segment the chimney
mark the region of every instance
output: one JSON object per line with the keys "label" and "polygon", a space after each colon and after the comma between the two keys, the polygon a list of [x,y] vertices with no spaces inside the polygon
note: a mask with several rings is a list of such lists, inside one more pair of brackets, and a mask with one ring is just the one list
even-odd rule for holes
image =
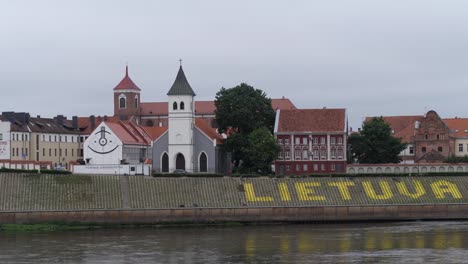
{"label": "chimney", "polygon": [[57,124],[63,126],[63,122],[66,118],[62,115],[58,115],[53,119],[55,119]]}
{"label": "chimney", "polygon": [[91,130],[94,130],[95,128],[95,117],[96,116],[92,115],[89,117],[90,122]]}
{"label": "chimney", "polygon": [[108,120],[108,116],[106,115],[104,115],[104,121],[107,121]]}
{"label": "chimney", "polygon": [[74,129],[78,129],[78,118],[77,116],[73,116],[72,119],[72,128]]}
{"label": "chimney", "polygon": [[101,121],[101,116],[98,116],[97,120],[98,118],[98,121]]}
{"label": "chimney", "polygon": [[37,115],[38,120],[40,118],[42,117],[39,115]]}

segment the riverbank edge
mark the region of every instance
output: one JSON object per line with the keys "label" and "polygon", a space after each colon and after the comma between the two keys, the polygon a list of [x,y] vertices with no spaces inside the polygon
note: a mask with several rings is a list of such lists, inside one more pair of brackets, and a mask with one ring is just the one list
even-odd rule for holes
{"label": "riverbank edge", "polygon": [[132,226],[187,225],[230,224],[277,223],[312,222],[345,222],[368,221],[398,221],[421,220],[468,220],[468,204],[419,204],[417,205],[370,205],[348,206],[318,206],[296,207],[259,207],[237,208],[185,208],[163,209],[138,209],[98,210],[54,211],[33,211],[11,212],[0,212],[0,230],[28,229],[27,225],[38,225],[30,226],[30,230],[53,229],[86,229],[106,227]]}

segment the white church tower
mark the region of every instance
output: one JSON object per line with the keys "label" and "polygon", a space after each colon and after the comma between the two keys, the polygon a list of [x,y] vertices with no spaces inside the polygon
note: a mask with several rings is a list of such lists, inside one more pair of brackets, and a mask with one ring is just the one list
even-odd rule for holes
{"label": "white church tower", "polygon": [[194,106],[194,98],[195,94],[187,80],[181,65],[176,78],[171,88],[167,94],[168,96],[168,139],[169,171],[172,172],[177,169],[182,169],[188,172],[193,172],[194,166],[194,159],[193,155],[194,151],[194,141],[193,143],[194,125],[195,120],[194,115],[195,111]]}

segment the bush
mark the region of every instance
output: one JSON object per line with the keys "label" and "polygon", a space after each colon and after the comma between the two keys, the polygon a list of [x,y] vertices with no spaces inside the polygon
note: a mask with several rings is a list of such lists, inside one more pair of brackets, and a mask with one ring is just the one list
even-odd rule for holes
{"label": "bush", "polygon": [[213,178],[216,177],[224,177],[224,175],[223,174],[215,173],[188,173],[184,174],[172,173],[153,173],[152,176],[155,177],[197,177]]}
{"label": "bush", "polygon": [[1,169],[0,167],[0,172],[8,172],[25,173],[38,173],[38,170],[34,170],[18,169],[14,169],[2,167]]}

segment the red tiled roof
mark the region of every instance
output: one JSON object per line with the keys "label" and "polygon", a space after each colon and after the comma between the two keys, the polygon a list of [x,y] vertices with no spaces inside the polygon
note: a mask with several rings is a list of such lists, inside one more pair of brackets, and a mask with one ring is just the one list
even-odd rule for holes
{"label": "red tiled roof", "polygon": [[126,74],[125,76],[120,82],[113,90],[133,90],[131,89],[140,91],[141,89],[133,82],[129,76],[128,71],[128,66],[126,66]]}
{"label": "red tiled roof", "polygon": [[[142,115],[157,115],[168,116],[168,102],[152,102],[146,103],[142,102],[140,105],[142,110]],[[215,110],[215,106],[214,101],[195,101],[195,113],[200,115],[201,114],[205,114],[214,115]],[[296,109],[295,105],[287,98],[283,98],[279,99],[272,99],[272,108],[275,110],[279,109],[283,110],[292,109]]]}
{"label": "red tiled roof", "polygon": [[[78,127],[81,131],[81,134],[90,134],[97,126],[99,124],[103,121],[104,121],[105,117],[99,116],[95,116],[95,127],[93,128],[92,129],[91,124],[90,117],[78,117]],[[105,122],[119,122],[119,118],[116,116],[107,116],[107,121]]]}
{"label": "red tiled roof", "polygon": [[167,131],[167,127],[153,127],[143,126],[145,127],[141,127],[147,132],[145,133],[149,134],[153,141],[157,140],[159,137]]}
{"label": "red tiled roof", "polygon": [[205,134],[213,140],[216,139],[217,144],[221,144],[223,139],[223,137],[219,134],[217,133],[216,129],[211,127],[204,119],[200,118],[195,118],[195,124],[197,128],[198,128]]}
{"label": "red tiled roof", "polygon": [[[421,116],[384,116],[383,118],[386,123],[390,125],[390,126],[393,131],[393,136],[397,138],[401,138],[403,142],[409,143],[413,141],[413,138],[415,134],[415,121],[423,122],[424,116],[420,115]],[[375,117],[366,117],[365,122],[371,121],[370,120]]]}
{"label": "red tiled roof", "polygon": [[150,145],[150,142],[148,140],[150,137],[143,129],[139,130],[136,125],[130,123],[128,124],[124,123],[120,121],[116,123],[110,122],[104,122],[124,144],[131,145]]}
{"label": "red tiled roof", "polygon": [[451,136],[458,138],[468,138],[468,118],[445,118],[447,119],[443,119],[443,120],[452,132]]}
{"label": "red tiled roof", "polygon": [[290,110],[280,110],[277,132],[345,132],[345,121],[346,109],[292,109]]}

